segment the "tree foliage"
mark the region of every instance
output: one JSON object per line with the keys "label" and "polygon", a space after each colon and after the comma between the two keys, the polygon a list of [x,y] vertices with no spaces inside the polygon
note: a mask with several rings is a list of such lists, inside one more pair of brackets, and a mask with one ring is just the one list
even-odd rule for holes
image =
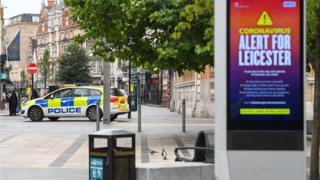
{"label": "tree foliage", "polygon": [[46,88],[47,82],[48,76],[49,78],[50,70],[50,64],[49,57],[50,59],[50,54],[48,49],[46,49],[41,60],[39,64],[40,64],[40,73],[43,78],[44,84],[44,88]]}
{"label": "tree foliage", "polygon": [[310,168],[310,180],[317,180],[320,178],[319,173],[319,157],[320,135],[320,77],[320,4],[319,0],[307,0],[307,28],[308,26],[307,33],[307,60],[311,63],[313,67],[315,72],[315,76],[314,105],[314,113],[312,133],[312,138]]}
{"label": "tree foliage", "polygon": [[317,0],[308,0],[307,3],[307,60],[315,66],[316,58],[316,57],[318,53],[316,47],[317,36],[319,36],[319,32],[317,32],[317,25],[319,22],[319,20],[317,14],[319,14],[320,8],[320,2]]}
{"label": "tree foliage", "polygon": [[[160,47],[158,50],[161,52],[160,57],[164,56],[163,60],[166,60],[168,56],[172,56],[179,61],[177,64],[179,70],[184,70],[184,69],[200,71],[204,70],[206,65],[213,65],[213,25],[214,21],[213,10],[213,2],[209,0],[194,0],[196,1],[191,1],[183,5],[183,9],[180,13],[180,20],[174,28],[174,32],[171,34],[171,38],[164,44],[164,48]],[[162,17],[157,17],[152,20],[158,21],[156,20]],[[181,65],[188,61],[188,65]],[[201,61],[201,64],[197,63]]]}
{"label": "tree foliage", "polygon": [[[134,65],[142,67],[151,71],[162,69],[171,68],[181,73],[186,69],[200,71],[202,71],[206,65],[213,65],[213,0],[107,0],[84,0],[80,1],[76,0],[65,0],[66,5],[70,7],[72,15],[79,27],[84,30],[84,34],[77,39],[81,42],[88,39],[93,42],[93,53],[101,57],[105,60],[112,61],[116,58],[124,60],[130,60]],[[112,52],[112,56],[108,56],[110,52]]]}
{"label": "tree foliage", "polygon": [[86,83],[91,82],[91,77],[89,73],[89,59],[84,49],[78,45],[74,43],[73,43],[68,46],[66,50],[62,55],[59,65],[58,77],[61,82],[68,83]]}

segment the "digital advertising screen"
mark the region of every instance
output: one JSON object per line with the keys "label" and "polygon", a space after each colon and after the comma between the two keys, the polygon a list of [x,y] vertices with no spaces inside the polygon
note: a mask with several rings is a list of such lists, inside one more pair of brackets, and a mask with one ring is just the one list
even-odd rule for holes
{"label": "digital advertising screen", "polygon": [[227,126],[228,130],[283,131],[303,131],[303,21],[303,1],[299,0],[270,0],[266,1],[256,0],[228,0],[227,24],[228,28],[227,37],[227,102]]}

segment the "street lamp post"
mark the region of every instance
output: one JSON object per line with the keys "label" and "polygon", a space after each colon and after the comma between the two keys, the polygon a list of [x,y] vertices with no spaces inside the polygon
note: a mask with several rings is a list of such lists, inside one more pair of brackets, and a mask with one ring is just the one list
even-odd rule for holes
{"label": "street lamp post", "polygon": [[103,74],[104,78],[103,83],[104,81],[103,90],[104,88],[103,101],[103,112],[104,110],[103,117],[103,123],[105,124],[109,124],[110,122],[110,62],[106,61],[103,61]]}
{"label": "street lamp post", "polygon": [[[3,7],[1,3],[1,0],[0,1],[0,51],[2,54],[2,48],[3,32]],[[4,91],[3,87],[3,83],[1,78],[0,81],[0,109],[3,110],[4,108],[3,89]],[[2,69],[1,72],[2,73],[3,73]],[[2,62],[3,59],[1,59]],[[2,56],[0,57],[2,58]]]}
{"label": "street lamp post", "polygon": [[131,92],[131,60],[129,60],[129,67],[128,80],[129,78],[128,87],[128,94],[129,94],[128,98],[129,104],[129,108],[128,119],[131,119],[131,97],[132,99]]}

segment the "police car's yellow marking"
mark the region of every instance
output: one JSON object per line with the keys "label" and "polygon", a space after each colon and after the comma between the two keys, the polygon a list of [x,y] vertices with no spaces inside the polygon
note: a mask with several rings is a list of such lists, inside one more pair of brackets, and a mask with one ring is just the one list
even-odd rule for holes
{"label": "police car's yellow marking", "polygon": [[61,107],[61,99],[59,98],[57,99],[52,99],[48,100],[48,107],[50,108],[57,107]]}
{"label": "police car's yellow marking", "polygon": [[34,100],[27,101],[27,105],[26,103],[27,107],[31,107],[30,106],[35,104],[35,100]]}
{"label": "police car's yellow marking", "polygon": [[88,104],[88,97],[75,97],[74,100],[74,106],[77,106],[75,107],[80,106],[80,107],[83,106],[87,106]]}

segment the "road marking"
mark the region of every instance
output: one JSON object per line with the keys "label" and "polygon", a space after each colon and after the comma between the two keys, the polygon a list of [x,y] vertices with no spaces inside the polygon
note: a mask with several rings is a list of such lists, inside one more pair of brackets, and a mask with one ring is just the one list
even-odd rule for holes
{"label": "road marking", "polygon": [[18,135],[12,135],[10,136],[9,136],[1,140],[0,143],[3,143],[15,137],[16,136]]}
{"label": "road marking", "polygon": [[70,158],[82,145],[84,143],[87,141],[87,135],[82,135],[76,139],[65,151],[50,164],[49,167],[62,167]]}
{"label": "road marking", "polygon": [[141,134],[141,163],[145,163],[149,162],[149,156],[148,147],[148,143],[147,136],[143,134]]}
{"label": "road marking", "polygon": [[[179,136],[175,134],[174,133],[173,137],[176,143],[179,147],[184,147],[184,145]],[[181,153],[182,153],[184,157],[190,157],[191,156],[189,152],[187,151],[189,150],[183,149],[182,148]]]}

